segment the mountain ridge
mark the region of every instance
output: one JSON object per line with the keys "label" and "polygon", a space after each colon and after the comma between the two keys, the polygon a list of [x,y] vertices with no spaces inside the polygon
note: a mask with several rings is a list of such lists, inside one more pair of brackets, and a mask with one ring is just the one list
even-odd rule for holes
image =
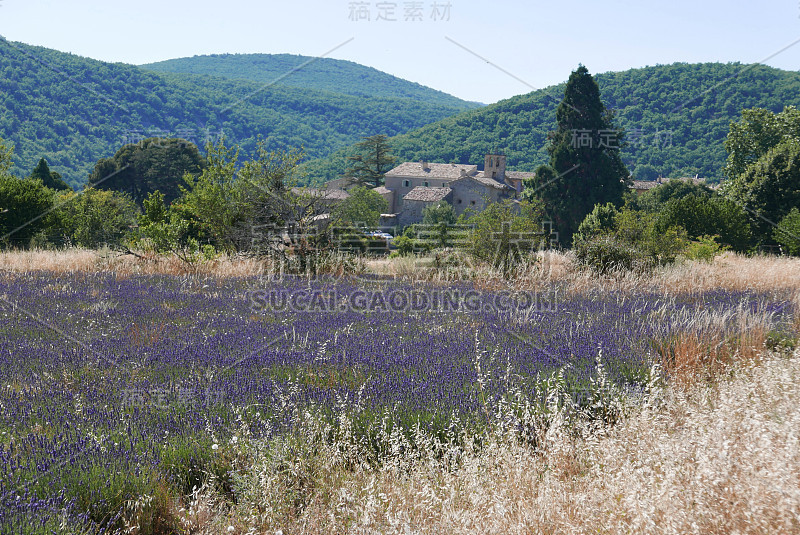
{"label": "mountain ridge", "polygon": [[[623,159],[635,178],[648,178],[698,175],[715,181],[723,179],[722,169],[727,155],[723,144],[731,121],[737,120],[744,108],[763,107],[776,112],[789,105],[800,106],[800,73],[759,65],[708,63],[677,63],[596,74],[602,101],[616,113],[616,125],[627,132],[627,144],[621,148]],[[547,135],[556,128],[555,110],[562,98],[565,82],[452,116],[389,139],[390,145],[399,161],[426,161],[452,163],[481,163],[486,153],[499,150],[507,156],[509,169],[532,172],[539,165],[548,162]],[[335,152],[324,159],[306,163],[305,170],[315,183],[339,177],[345,169],[348,156],[354,153],[352,146]]]}
{"label": "mountain ridge", "polygon": [[396,134],[457,113],[467,105],[452,107],[408,98],[388,97],[366,97],[279,85],[266,87],[256,82],[188,74],[157,73],[122,63],[110,63],[50,49],[0,39],[0,137],[16,146],[13,172],[19,176],[27,176],[42,156],[73,188],[82,186],[98,159],[112,156],[123,144],[154,136],[194,138],[189,140],[203,146],[205,141],[216,141],[224,135],[229,144],[240,144],[244,157],[252,153],[259,138],[265,139],[268,148],[277,150],[303,147],[309,158],[319,158],[374,133]]}

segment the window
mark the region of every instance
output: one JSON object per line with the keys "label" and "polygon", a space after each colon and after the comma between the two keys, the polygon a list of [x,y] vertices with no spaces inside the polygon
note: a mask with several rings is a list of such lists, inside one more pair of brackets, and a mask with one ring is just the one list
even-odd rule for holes
{"label": "window", "polygon": [[403,182],[403,186],[406,187],[410,187],[411,185],[411,181],[409,180],[404,180]]}
{"label": "window", "polygon": [[471,202],[470,200],[470,204],[474,206],[476,203],[473,199]]}
{"label": "window", "polygon": [[424,181],[423,184],[423,186],[427,187],[429,186],[429,182],[428,181]]}
{"label": "window", "polygon": [[461,204],[462,203],[462,199],[458,199],[457,202],[457,204]]}

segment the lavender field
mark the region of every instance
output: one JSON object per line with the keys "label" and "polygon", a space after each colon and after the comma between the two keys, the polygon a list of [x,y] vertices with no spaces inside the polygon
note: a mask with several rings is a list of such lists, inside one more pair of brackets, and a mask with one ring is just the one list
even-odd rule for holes
{"label": "lavender field", "polygon": [[444,436],[456,425],[478,428],[487,424],[486,411],[516,390],[538,400],[542,381],[560,369],[577,403],[587,402],[598,357],[617,388],[634,395],[643,389],[652,365],[661,360],[665,344],[679,334],[714,327],[733,333],[753,317],[778,332],[793,320],[788,293],[716,290],[672,295],[648,292],[571,292],[555,283],[533,294],[480,290],[464,283],[447,287],[377,278],[321,280],[149,275],[29,272],[4,274],[0,283],[0,532],[50,533],[55,532],[96,533],[118,528],[126,506],[141,496],[189,494],[213,476],[221,492],[235,502],[238,490],[228,445],[239,439],[268,439],[291,431],[293,412],[307,409],[334,419],[345,413],[356,423],[356,433],[369,437],[377,426],[390,425],[409,430],[418,423]]}

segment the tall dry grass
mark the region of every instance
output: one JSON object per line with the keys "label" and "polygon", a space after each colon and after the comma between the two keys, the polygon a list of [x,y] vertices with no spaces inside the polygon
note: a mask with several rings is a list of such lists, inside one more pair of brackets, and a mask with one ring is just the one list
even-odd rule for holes
{"label": "tall dry grass", "polygon": [[107,250],[91,250],[74,248],[63,250],[46,250],[8,251],[0,252],[0,271],[18,272],[47,271],[58,273],[89,272],[113,272],[119,275],[148,274],[161,274],[178,275],[195,274],[207,276],[232,277],[242,277],[260,275],[265,271],[264,263],[252,258],[223,255],[211,261],[190,264],[173,255],[158,255],[146,253],[138,256]]}
{"label": "tall dry grass", "polygon": [[[601,275],[580,267],[571,252],[545,251],[539,253],[533,261],[518,267],[514,280],[504,281],[501,273],[484,264],[454,253],[455,264],[436,268],[431,257],[400,257],[392,259],[368,260],[362,264],[370,272],[406,280],[411,279],[445,283],[457,280],[470,280],[480,287],[491,288],[512,284],[519,288],[537,288],[545,284],[557,283],[567,292],[579,293],[592,291],[625,292],[648,290],[667,294],[694,293],[713,289],[770,291],[800,289],[800,258],[768,256],[748,257],[732,253],[720,255],[711,263],[683,260],[648,273],[623,272]],[[111,251],[68,249],[66,250],[0,251],[0,270],[20,272],[41,270],[56,272],[115,272],[119,274],[198,274],[206,276],[233,277],[260,275],[270,270],[268,263],[254,258],[223,255],[214,260],[190,265],[174,256],[148,254],[137,256]]]}
{"label": "tall dry grass", "polygon": [[682,534],[689,533],[800,533],[800,352],[792,356],[766,355],[758,365],[739,365],[734,376],[714,385],[681,389],[668,387],[624,421],[611,428],[579,433],[556,415],[537,449],[508,437],[496,436],[478,450],[467,445],[446,455],[436,454],[432,438],[419,429],[415,437],[417,454],[392,457],[378,469],[354,462],[342,463],[347,448],[314,437],[297,444],[284,443],[266,453],[249,457],[249,484],[238,505],[225,507],[208,495],[198,495],[182,513],[186,527],[196,533],[406,534],[411,533],[485,534],[578,533]]}
{"label": "tall dry grass", "polygon": [[479,286],[488,288],[511,284],[519,288],[536,288],[546,284],[556,283],[569,293],[651,291],[673,295],[684,293],[695,293],[716,289],[732,290],[779,291],[800,289],[800,258],[771,256],[748,256],[732,253],[721,254],[712,263],[682,259],[674,264],[658,268],[651,272],[643,273],[624,271],[602,275],[580,266],[571,252],[545,251],[537,254],[533,260],[518,267],[515,278],[504,282],[502,273],[484,264],[462,256],[458,265],[437,269],[431,267],[433,259],[424,257],[402,257],[368,262],[367,266],[374,272],[403,279],[417,278],[430,282],[448,282],[454,280],[471,280]]}

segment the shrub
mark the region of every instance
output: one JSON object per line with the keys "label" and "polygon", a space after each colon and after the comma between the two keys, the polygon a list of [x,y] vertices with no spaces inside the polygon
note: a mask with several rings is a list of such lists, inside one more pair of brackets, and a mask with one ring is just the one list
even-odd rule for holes
{"label": "shrub", "polygon": [[648,256],[634,246],[610,234],[602,234],[588,239],[580,238],[576,239],[573,244],[573,249],[579,262],[600,273],[604,274],[616,271],[639,269],[647,267],[650,263]]}
{"label": "shrub", "polygon": [[717,243],[719,236],[711,236],[705,235],[699,237],[695,240],[690,241],[684,252],[685,256],[689,259],[711,263],[716,256],[728,248]]}
{"label": "shrub", "polygon": [[793,256],[800,256],[800,211],[796,206],[781,220],[778,226],[773,232],[773,237],[777,243],[781,245],[786,253]]}
{"label": "shrub", "polygon": [[616,216],[620,213],[612,203],[606,203],[605,205],[597,204],[581,223],[578,228],[576,238],[583,239],[588,239],[602,232],[607,232],[613,230]]}

